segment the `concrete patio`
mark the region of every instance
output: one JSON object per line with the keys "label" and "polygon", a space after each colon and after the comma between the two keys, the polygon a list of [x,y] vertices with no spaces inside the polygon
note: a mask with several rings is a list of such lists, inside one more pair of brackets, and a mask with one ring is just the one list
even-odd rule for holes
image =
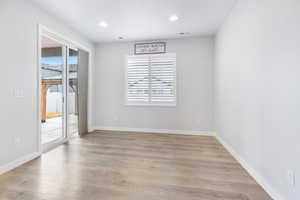
{"label": "concrete patio", "polygon": [[[63,122],[62,117],[57,117],[55,118],[47,119],[45,123],[42,123],[42,144],[50,143],[63,137]],[[73,114],[70,114],[69,117],[69,133],[72,137],[73,136],[78,134],[78,116]]]}

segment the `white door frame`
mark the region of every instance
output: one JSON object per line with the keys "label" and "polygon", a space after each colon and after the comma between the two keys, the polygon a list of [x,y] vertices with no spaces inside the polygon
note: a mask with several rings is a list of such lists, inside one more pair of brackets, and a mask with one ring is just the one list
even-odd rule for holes
{"label": "white door frame", "polygon": [[[92,110],[91,106],[92,78],[92,70],[91,53],[92,53],[91,49],[62,35],[54,31],[43,25],[38,24],[38,43],[37,41],[38,46],[37,73],[38,86],[37,89],[37,98],[38,105],[37,112],[37,116],[38,144],[38,151],[40,154],[53,148],[60,144],[64,143],[70,139],[68,135],[63,139],[54,144],[49,145],[43,150],[42,144],[42,140],[41,133],[42,135],[41,124],[41,84],[40,86],[41,80],[41,67],[40,69],[41,61],[41,48],[42,36],[45,36],[57,42],[70,48],[75,49],[79,48],[89,53],[88,76],[89,74],[88,89],[88,121],[92,121],[92,116],[91,112]],[[64,120],[64,132],[66,135],[67,120]],[[65,115],[67,115],[67,106],[64,106]],[[64,94],[66,94],[68,90],[64,86]],[[67,77],[66,72],[64,74],[65,80]],[[65,66],[69,63],[65,62]],[[64,99],[65,103],[68,99]],[[67,54],[65,58],[67,61]],[[89,131],[91,128],[89,126]],[[87,124],[90,126],[90,123]],[[63,69],[66,70],[67,68]]]}

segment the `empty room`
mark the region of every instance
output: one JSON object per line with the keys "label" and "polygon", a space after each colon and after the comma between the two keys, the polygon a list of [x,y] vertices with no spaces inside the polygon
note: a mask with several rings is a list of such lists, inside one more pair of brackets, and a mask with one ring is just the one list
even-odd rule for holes
{"label": "empty room", "polygon": [[0,0],[0,60],[2,76],[0,80],[1,99],[0,104],[0,200],[253,200],[300,200],[300,0]]}

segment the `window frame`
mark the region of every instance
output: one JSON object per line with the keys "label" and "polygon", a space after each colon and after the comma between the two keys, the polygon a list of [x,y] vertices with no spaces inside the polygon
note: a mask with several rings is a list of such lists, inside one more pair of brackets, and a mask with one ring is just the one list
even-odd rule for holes
{"label": "window frame", "polygon": [[[138,55],[129,55],[125,56],[125,71],[124,69],[125,77],[125,106],[139,106],[144,107],[142,106],[149,107],[176,107],[177,105],[177,58],[176,53],[164,53],[164,54]],[[169,55],[175,57],[174,70],[174,76],[175,74],[174,83],[174,92],[175,100],[171,102],[153,102],[150,100],[151,98],[151,96],[149,97],[149,101],[145,102],[133,101],[128,101],[128,58],[131,57],[146,57],[159,56],[162,55]],[[151,69],[149,72],[150,76],[151,74]]]}

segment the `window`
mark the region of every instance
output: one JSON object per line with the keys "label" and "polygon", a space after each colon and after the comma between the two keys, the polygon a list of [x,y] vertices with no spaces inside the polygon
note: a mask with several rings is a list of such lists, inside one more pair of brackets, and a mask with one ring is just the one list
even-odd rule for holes
{"label": "window", "polygon": [[127,89],[127,105],[157,105],[176,106],[176,54],[161,54],[159,55],[149,55],[127,56],[127,83],[126,85]]}

